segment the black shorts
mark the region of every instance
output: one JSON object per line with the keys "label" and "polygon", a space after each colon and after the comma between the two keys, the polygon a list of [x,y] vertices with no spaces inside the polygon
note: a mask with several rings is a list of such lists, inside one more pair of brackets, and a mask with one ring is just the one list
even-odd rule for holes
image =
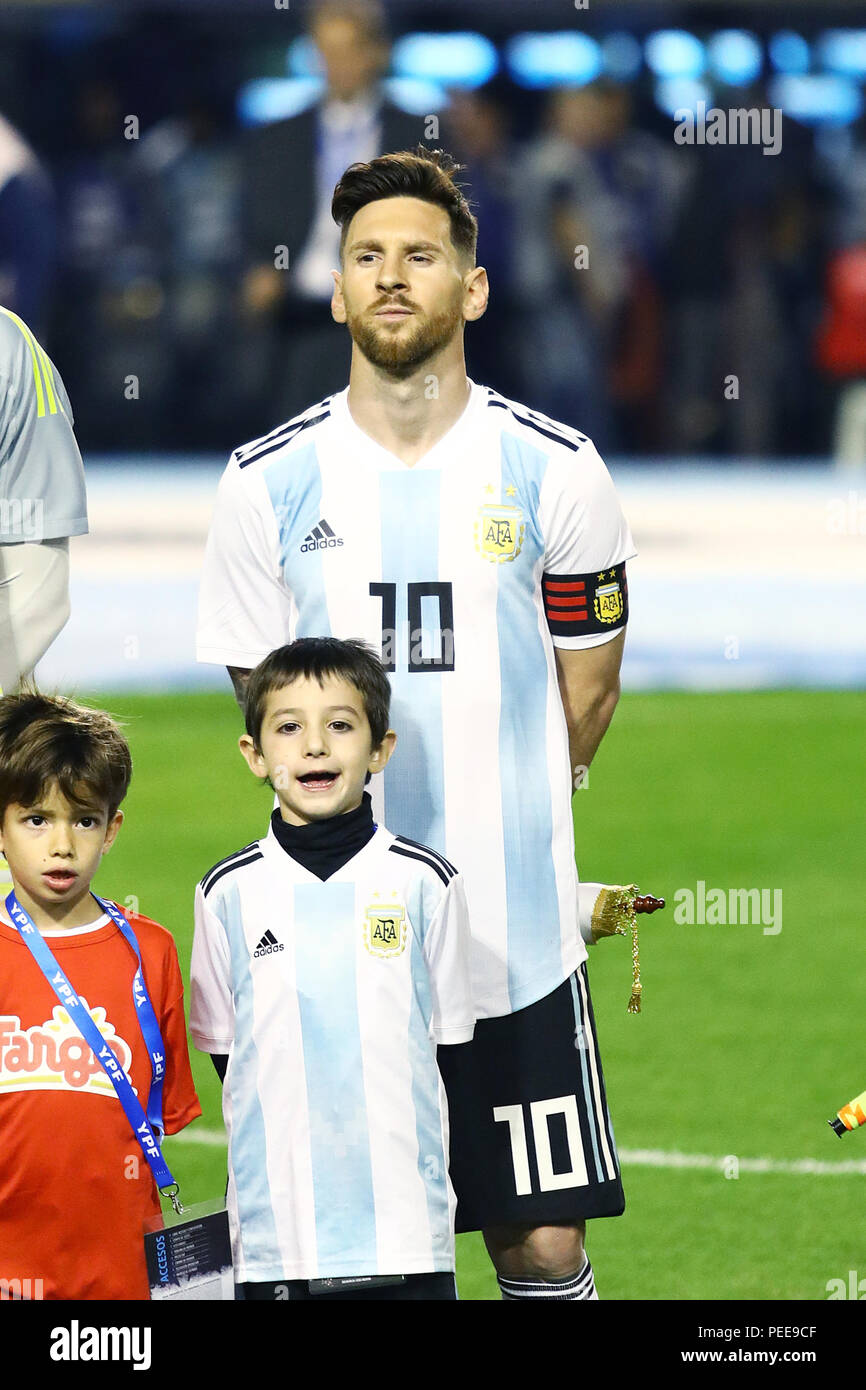
{"label": "black shorts", "polygon": [[623,1213],[625,1202],[606,1097],[585,964],[547,997],[508,1016],[479,1020],[471,1043],[438,1047],[437,1056],[448,1096],[451,1138],[450,1174],[458,1200],[456,1230],[470,1231],[498,1225],[567,1223]]}

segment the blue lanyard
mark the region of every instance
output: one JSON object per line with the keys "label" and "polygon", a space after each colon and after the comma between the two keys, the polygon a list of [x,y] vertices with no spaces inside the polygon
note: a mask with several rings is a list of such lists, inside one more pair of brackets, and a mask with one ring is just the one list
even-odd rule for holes
{"label": "blue lanyard", "polygon": [[[5,900],[6,909],[22,940],[54,992],[109,1077],[126,1116],[138,1140],[159,1189],[174,1188],[174,1193],[168,1193],[176,1210],[178,1188],[163,1156],[155,1131],[162,1137],[161,1096],[165,1065],[162,1041],[156,1017],[145,986],[138,943],[128,924],[114,905],[93,895],[97,902],[116,924],[136,953],[139,963],[133,985],[133,994],[143,1036],[150,1052],[153,1082],[146,1115],[119,1060],[104,1038],[40,932],[18,902],[13,889]],[[156,1097],[157,1123],[150,1119],[154,1093]]]}
{"label": "blue lanyard", "polygon": [[165,1133],[162,1112],[162,1095],[165,1072],[165,1059],[162,1039],[158,1023],[144,979],[142,962],[137,940],[129,924],[114,903],[92,894],[98,904],[113,921],[136,954],[138,966],[133,982],[133,995],[139,1023],[151,1060],[151,1084],[147,1105],[147,1119],[152,1129],[162,1138]]}

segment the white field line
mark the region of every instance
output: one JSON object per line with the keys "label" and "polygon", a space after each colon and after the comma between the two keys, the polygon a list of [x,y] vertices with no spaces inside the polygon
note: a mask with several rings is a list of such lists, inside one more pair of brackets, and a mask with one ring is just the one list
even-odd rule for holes
{"label": "white field line", "polygon": [[623,1165],[665,1168],[681,1168],[715,1170],[723,1173],[736,1162],[738,1172],[786,1174],[790,1175],[833,1176],[866,1175],[866,1159],[848,1159],[835,1162],[810,1158],[783,1160],[764,1157],[752,1158],[731,1154],[721,1157],[699,1154],[688,1154],[672,1151],[641,1149],[619,1149],[619,1156]]}
{"label": "white field line", "polygon": [[173,1136],[165,1136],[164,1143],[191,1143],[223,1148],[227,1147],[227,1142],[225,1132],[194,1128],[188,1128]]}
{"label": "white field line", "polygon": [[[623,1165],[661,1168],[714,1170],[724,1173],[734,1158],[739,1172],[819,1176],[839,1176],[866,1175],[866,1159],[849,1159],[835,1162],[810,1158],[787,1160],[741,1157],[737,1155],[716,1156],[647,1149],[619,1149],[619,1156]],[[174,1136],[169,1136],[169,1142],[199,1144],[216,1147],[225,1147],[226,1142],[224,1132],[191,1127]]]}

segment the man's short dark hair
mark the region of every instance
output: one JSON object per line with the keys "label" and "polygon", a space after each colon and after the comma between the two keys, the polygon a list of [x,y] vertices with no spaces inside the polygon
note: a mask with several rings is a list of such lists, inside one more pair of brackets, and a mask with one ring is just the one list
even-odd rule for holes
{"label": "man's short dark hair", "polygon": [[478,225],[462,189],[453,176],[464,168],[443,150],[431,150],[419,144],[415,150],[385,154],[365,163],[355,163],[348,167],[336,187],[332,202],[332,216],[341,228],[340,254],[342,258],[349,226],[356,213],[369,203],[392,197],[412,197],[438,205],[448,213],[451,226],[451,239],[462,260],[475,265],[477,245]]}
{"label": "man's short dark hair", "polygon": [[251,673],[247,687],[244,707],[246,732],[260,750],[261,729],[268,695],[301,677],[317,680],[321,687],[327,677],[342,679],[356,688],[362,697],[371,732],[373,750],[381,746],[389,726],[390,686],[382,663],[370,647],[360,640],[340,640],[332,638],[303,638],[273,651]]}
{"label": "man's short dark hair", "polygon": [[32,688],[0,698],[0,818],[10,805],[35,806],[54,785],[72,806],[105,806],[110,821],[126,795],[133,770],[129,748],[115,721],[106,712],[86,707],[60,696],[48,696]]}

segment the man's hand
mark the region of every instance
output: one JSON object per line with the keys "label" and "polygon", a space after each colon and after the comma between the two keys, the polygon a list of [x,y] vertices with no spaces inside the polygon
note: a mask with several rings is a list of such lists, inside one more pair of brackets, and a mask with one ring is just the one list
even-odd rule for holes
{"label": "man's hand", "polygon": [[652,913],[664,907],[666,901],[649,894],[638,895],[635,885],[607,885],[582,882],[579,886],[579,917],[581,932],[587,944],[595,944],[604,937],[615,935],[625,935],[633,923],[633,915]]}
{"label": "man's hand", "polygon": [[639,895],[635,884],[623,885],[607,885],[595,883],[580,883],[578,889],[579,930],[587,945],[595,945],[602,937],[632,934],[632,966],[633,974],[632,991],[628,1006],[628,1013],[640,1013],[642,988],[640,977],[637,918],[638,914],[651,913],[665,906],[665,901],[649,894]]}

